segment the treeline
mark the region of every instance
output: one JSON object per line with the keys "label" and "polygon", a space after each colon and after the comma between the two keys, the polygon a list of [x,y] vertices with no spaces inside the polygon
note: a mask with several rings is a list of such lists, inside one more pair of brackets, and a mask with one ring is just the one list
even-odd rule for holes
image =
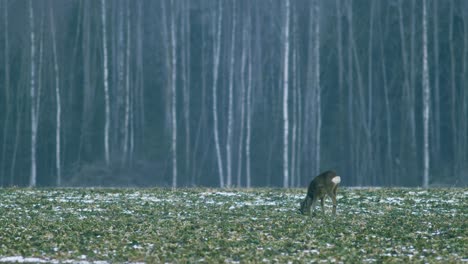
{"label": "treeline", "polygon": [[164,0],[158,1],[130,0],[62,0],[25,1],[0,0],[0,186],[7,186],[241,186],[303,186],[321,170],[335,169],[347,185],[424,186],[424,174],[431,185],[465,186],[468,181],[468,2],[461,0],[345,0],[270,0],[260,1],[238,0]]}

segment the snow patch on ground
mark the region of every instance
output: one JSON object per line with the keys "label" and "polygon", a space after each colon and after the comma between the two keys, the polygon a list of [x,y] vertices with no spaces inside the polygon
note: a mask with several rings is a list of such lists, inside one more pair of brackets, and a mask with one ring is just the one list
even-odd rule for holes
{"label": "snow patch on ground", "polygon": [[[59,263],[84,264],[107,264],[111,262],[105,261],[91,261],[85,260],[86,256],[82,256],[82,260],[76,260],[68,259],[62,260],[46,258],[27,257],[19,256],[9,256],[5,257],[0,257],[0,262],[3,263],[54,263],[52,264]],[[126,263],[133,264],[144,264],[141,262],[128,262]]]}

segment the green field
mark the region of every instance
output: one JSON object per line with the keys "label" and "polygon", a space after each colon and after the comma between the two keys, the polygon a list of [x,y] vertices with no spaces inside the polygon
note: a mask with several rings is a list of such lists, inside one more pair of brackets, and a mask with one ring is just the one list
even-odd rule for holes
{"label": "green field", "polygon": [[318,208],[314,218],[298,214],[298,204],[305,194],[305,189],[284,190],[280,189],[227,190],[213,189],[182,189],[175,191],[167,189],[0,189],[0,262],[23,261],[100,263],[131,262],[159,263],[164,262],[243,262],[311,262],[315,261],[355,263],[392,262],[422,262],[451,263],[468,262],[468,189],[349,189],[343,188],[338,191],[338,214],[336,218],[331,216],[330,199],[326,203],[326,214],[322,214]]}

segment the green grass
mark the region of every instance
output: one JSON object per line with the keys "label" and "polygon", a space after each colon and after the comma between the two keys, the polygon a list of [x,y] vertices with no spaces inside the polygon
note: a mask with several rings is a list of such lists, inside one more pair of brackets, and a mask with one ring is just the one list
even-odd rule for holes
{"label": "green grass", "polygon": [[174,191],[166,189],[0,189],[0,259],[12,256],[34,257],[48,261],[73,260],[120,262],[274,262],[335,261],[349,263],[396,262],[468,262],[468,189],[342,189],[338,191],[338,214],[336,218],[331,216],[331,201],[327,199],[325,216],[318,209],[314,218],[298,214],[299,201],[305,194],[305,190],[259,189],[245,190],[185,189]]}

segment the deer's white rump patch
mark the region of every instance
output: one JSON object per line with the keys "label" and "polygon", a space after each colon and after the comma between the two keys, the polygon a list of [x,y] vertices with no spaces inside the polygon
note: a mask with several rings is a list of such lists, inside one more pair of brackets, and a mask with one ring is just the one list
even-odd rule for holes
{"label": "deer's white rump patch", "polygon": [[341,177],[339,176],[335,176],[331,181],[335,184],[339,184],[341,181]]}

